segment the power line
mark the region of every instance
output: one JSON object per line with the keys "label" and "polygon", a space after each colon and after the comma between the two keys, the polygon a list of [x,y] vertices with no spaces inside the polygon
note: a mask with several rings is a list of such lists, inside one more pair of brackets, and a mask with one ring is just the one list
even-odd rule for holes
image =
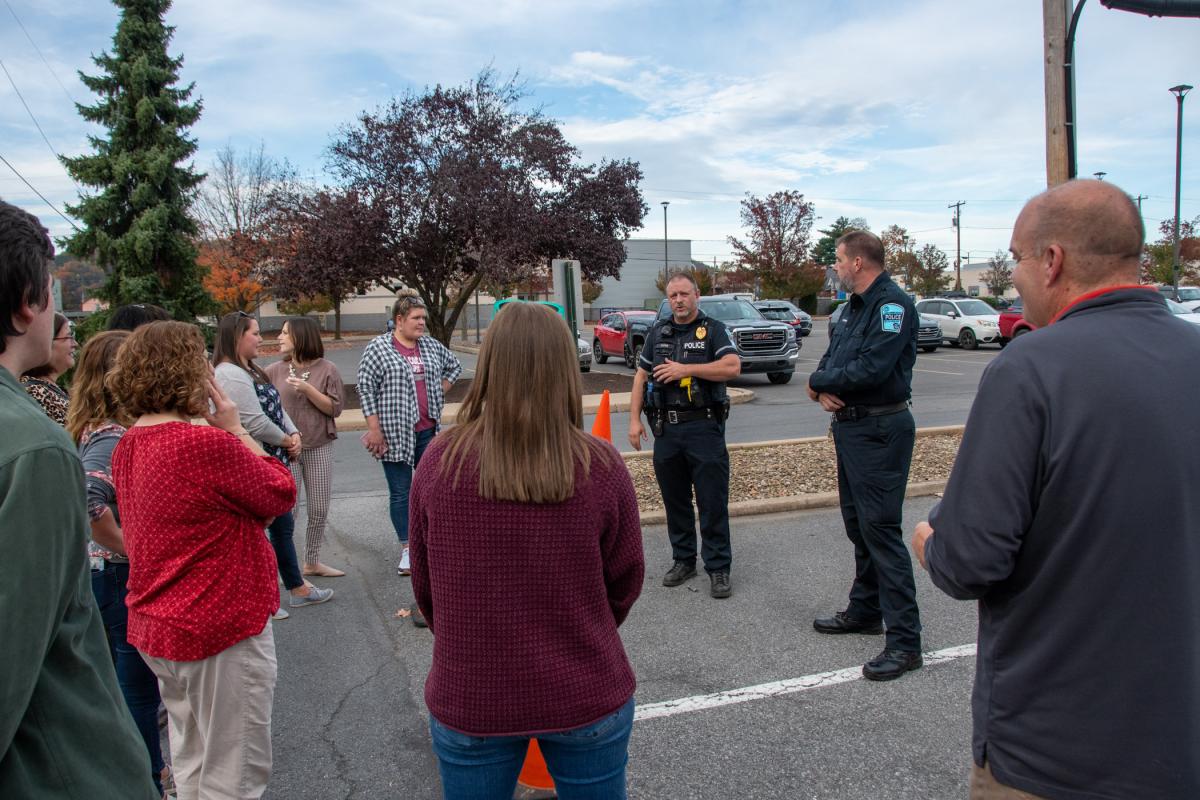
{"label": "power line", "polygon": [[16,168],[0,154],[0,162],[2,162],[36,194],[44,203],[69,224],[78,232],[82,233],[82,230],[68,217],[60,211],[31,184],[26,180]]}
{"label": "power line", "polygon": [[[32,121],[49,149],[61,165],[61,156],[50,142],[29,106],[26,102],[11,75],[4,64],[0,59],[0,70],[2,70],[8,79],[20,101]],[[68,172],[68,176],[75,185],[77,191],[83,192],[76,181]]]}
{"label": "power line", "polygon": [[6,6],[28,40],[38,54],[44,64],[62,90],[64,94],[73,105],[78,105],[56,74],[43,54],[7,0],[3,0]]}

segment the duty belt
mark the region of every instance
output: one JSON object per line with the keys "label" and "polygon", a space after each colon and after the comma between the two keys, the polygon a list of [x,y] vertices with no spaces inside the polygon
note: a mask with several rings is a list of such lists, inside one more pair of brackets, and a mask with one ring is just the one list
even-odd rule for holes
{"label": "duty belt", "polygon": [[718,412],[717,407],[710,406],[701,408],[680,410],[672,409],[665,409],[661,411],[666,421],[671,424],[675,424],[703,419],[718,419]]}
{"label": "duty belt", "polygon": [[909,406],[908,400],[897,403],[882,405],[868,405],[848,406],[831,413],[835,422],[853,422],[867,417],[893,414],[906,410]]}

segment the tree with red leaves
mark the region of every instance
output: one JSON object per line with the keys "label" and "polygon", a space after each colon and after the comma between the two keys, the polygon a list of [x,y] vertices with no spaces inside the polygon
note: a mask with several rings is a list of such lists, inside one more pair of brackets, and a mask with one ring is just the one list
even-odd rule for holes
{"label": "tree with red leaves", "polygon": [[379,205],[366,200],[355,190],[322,189],[314,192],[287,191],[275,193],[270,228],[273,255],[270,282],[276,298],[299,303],[318,296],[326,297],[335,311],[335,339],[341,339],[341,306],[344,300],[383,280],[391,265],[385,241],[388,220],[386,211]]}
{"label": "tree with red leaves", "polygon": [[415,288],[427,305],[429,332],[446,343],[471,295],[482,284],[510,286],[527,280],[553,258],[579,259],[585,279],[592,280],[617,274],[624,259],[623,241],[648,211],[638,186],[642,174],[636,161],[604,161],[598,165],[577,163],[578,151],[565,140],[557,125],[537,111],[519,110],[524,94],[514,78],[501,83],[492,70],[485,70],[468,85],[451,88],[436,87],[399,99],[343,128],[330,150],[330,170],[388,218],[383,237],[390,286]]}
{"label": "tree with red leaves", "polygon": [[809,258],[809,240],[814,219],[814,207],[799,191],[783,190],[761,198],[748,194],[741,204],[741,223],[749,233],[747,242],[731,236],[728,241],[742,265],[755,275],[758,289],[763,295],[796,301],[817,293],[825,283],[825,271]]}

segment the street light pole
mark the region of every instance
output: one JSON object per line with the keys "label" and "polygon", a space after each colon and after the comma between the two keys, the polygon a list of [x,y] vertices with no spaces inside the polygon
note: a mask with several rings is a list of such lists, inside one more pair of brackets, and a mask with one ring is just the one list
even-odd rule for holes
{"label": "street light pole", "polygon": [[1178,294],[1180,272],[1180,254],[1181,250],[1180,233],[1181,158],[1182,140],[1182,112],[1184,98],[1193,87],[1189,85],[1182,84],[1169,88],[1177,100],[1177,137],[1174,226],[1173,235],[1174,240],[1173,255],[1173,285],[1177,298]]}
{"label": "street light pole", "polygon": [[669,201],[662,201],[661,204],[663,209],[664,219],[664,262],[663,285],[663,289],[664,297],[666,294],[666,287],[668,279],[668,240],[667,217],[667,208],[669,205]]}
{"label": "street light pole", "polygon": [[1099,171],[1094,173],[1093,172],[1094,177],[1099,181],[1103,181],[1107,173],[1103,171]]}

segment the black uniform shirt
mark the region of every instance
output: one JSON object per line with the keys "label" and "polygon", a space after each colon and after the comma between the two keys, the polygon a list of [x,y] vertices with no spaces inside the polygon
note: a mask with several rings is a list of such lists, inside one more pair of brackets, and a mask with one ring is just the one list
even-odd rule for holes
{"label": "black uniform shirt", "polygon": [[[730,353],[737,353],[723,322],[706,315],[698,309],[696,318],[683,326],[673,321],[673,316],[658,320],[649,331],[637,365],[647,372],[653,382],[653,367],[668,359],[681,363],[711,363]],[[707,404],[723,401],[726,396],[725,383],[697,379],[705,392]],[[689,405],[679,389],[679,382],[661,385],[666,394],[666,404],[671,407],[680,407]]]}
{"label": "black uniform shirt", "polygon": [[917,352],[917,313],[911,298],[892,281],[888,273],[882,272],[862,295],[852,294],[846,309],[830,333],[830,343],[815,372],[810,376],[809,385],[814,391],[835,394],[848,405],[884,405],[907,401],[911,395],[911,375]]}

